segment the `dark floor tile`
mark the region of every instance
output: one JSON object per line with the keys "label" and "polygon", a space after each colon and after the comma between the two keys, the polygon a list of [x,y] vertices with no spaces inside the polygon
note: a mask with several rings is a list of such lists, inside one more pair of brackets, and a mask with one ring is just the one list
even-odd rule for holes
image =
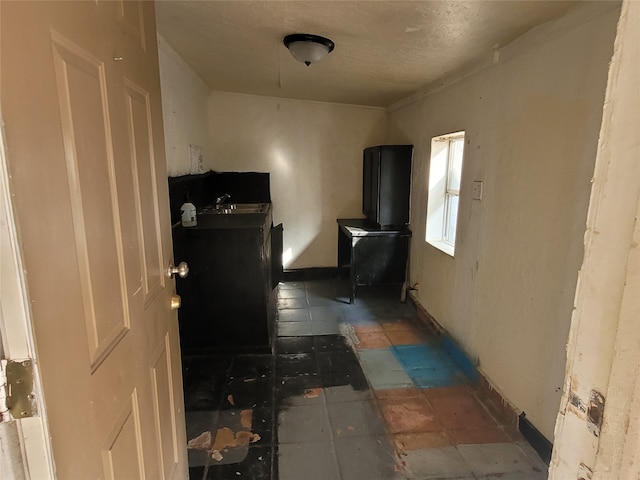
{"label": "dark floor tile", "polygon": [[267,378],[274,373],[275,364],[273,355],[239,355],[234,357],[231,365],[230,374],[230,379],[256,379]]}
{"label": "dark floor tile", "polygon": [[355,371],[351,373],[343,373],[337,372],[322,374],[322,383],[325,388],[346,385],[350,385],[355,390],[362,391],[369,390],[369,385],[366,377],[363,372]]}
{"label": "dark floor tile", "polygon": [[279,310],[300,309],[305,309],[309,306],[305,295],[301,298],[279,298],[277,301],[277,307]]}
{"label": "dark floor tile", "polygon": [[256,442],[255,446],[263,446],[274,445],[277,440],[275,429],[275,407],[262,407],[253,409],[251,432],[259,435],[261,439]]}
{"label": "dark floor tile", "polygon": [[288,281],[286,282],[280,282],[278,285],[278,291],[286,290],[291,289],[305,289],[305,285],[303,281]]}
{"label": "dark floor tile", "polygon": [[306,291],[304,287],[298,288],[279,288],[277,294],[277,299],[306,298]]}
{"label": "dark floor tile", "polygon": [[310,307],[309,312],[311,317],[311,321],[315,323],[319,322],[334,321],[338,321],[342,319],[342,316],[340,310],[337,306],[321,306],[319,307]]}
{"label": "dark floor tile", "polygon": [[400,320],[409,320],[415,318],[416,314],[409,306],[398,301],[394,302],[376,303],[372,305],[371,311],[379,321]]}
{"label": "dark floor tile", "polygon": [[292,309],[280,310],[278,313],[278,323],[280,324],[290,322],[310,322],[311,318],[310,313],[308,308],[299,308],[297,309]]}
{"label": "dark floor tile", "polygon": [[284,378],[278,381],[276,385],[276,403],[278,410],[290,406],[295,406],[322,403],[324,399],[323,389],[323,379],[319,376],[307,376],[305,377],[296,377]]}
{"label": "dark floor tile", "polygon": [[267,380],[257,380],[253,381],[239,380],[234,380],[229,382],[224,391],[220,408],[221,410],[232,409],[244,409],[270,406],[274,406],[274,384],[271,378]]}
{"label": "dark floor tile", "polygon": [[227,373],[232,363],[233,355],[198,355],[196,356],[185,356],[183,359],[183,370],[185,376],[194,375],[218,373]]}
{"label": "dark floor tile", "polygon": [[313,337],[315,349],[316,352],[352,352],[352,347],[344,335],[317,335]]}
{"label": "dark floor tile", "polygon": [[197,466],[195,467],[189,467],[189,480],[203,480],[205,479],[204,475],[205,475],[206,470],[204,466]]}
{"label": "dark floor tile", "polygon": [[191,381],[187,389],[185,389],[185,407],[186,411],[201,410],[211,410],[219,407],[226,384],[226,381],[219,379],[204,378],[197,381]]}
{"label": "dark floor tile", "polygon": [[379,326],[379,323],[374,313],[366,306],[352,305],[342,306],[342,317],[347,324],[354,325]]}
{"label": "dark floor tile", "polygon": [[312,294],[329,297],[334,295],[337,291],[337,284],[335,279],[324,279],[322,280],[314,280],[305,282],[305,287],[308,295]]}
{"label": "dark floor tile", "polygon": [[336,307],[340,305],[336,298],[336,295],[332,294],[330,295],[326,295],[308,294],[307,299],[309,307]]}
{"label": "dark floor tile", "polygon": [[248,449],[247,457],[241,462],[222,465],[211,465],[207,472],[206,480],[234,480],[241,479],[270,480],[272,477],[272,447],[259,447],[253,446]]}
{"label": "dark floor tile", "polygon": [[[311,321],[307,322],[282,322],[278,323],[277,328],[277,333],[278,337],[289,337],[308,336],[312,336],[313,332],[311,326]],[[294,309],[289,311],[295,311]]]}
{"label": "dark floor tile", "polygon": [[227,382],[228,375],[232,359],[230,356],[202,356],[186,357],[183,361],[183,379],[185,399],[185,408],[188,410],[208,410],[218,407],[225,386]]}
{"label": "dark floor tile", "polygon": [[203,433],[208,431],[214,435],[218,424],[219,410],[213,409],[215,410],[186,412],[187,434],[187,441],[190,441],[198,437]]}
{"label": "dark floor tile", "polygon": [[281,354],[309,353],[314,351],[314,338],[310,336],[300,336],[298,337],[279,337],[276,341],[276,353]]}
{"label": "dark floor tile", "polygon": [[373,286],[359,286],[357,289],[357,298],[363,303],[370,304],[374,303],[377,304],[396,303],[394,302],[400,303],[400,295],[402,287],[401,285],[377,285]]}
{"label": "dark floor tile", "polygon": [[318,375],[318,368],[315,355],[314,353],[302,353],[298,354],[280,354],[276,356],[276,378],[303,376],[314,375]]}
{"label": "dark floor tile", "polygon": [[[199,467],[206,467],[209,462],[210,454],[208,450],[194,449],[188,449],[187,452],[188,465],[190,470]],[[200,479],[202,478],[204,471],[201,472],[197,478]]]}
{"label": "dark floor tile", "polygon": [[357,357],[353,351],[336,352],[325,352],[316,354],[318,366],[318,370],[320,374],[331,373],[347,373],[345,374],[363,372]]}

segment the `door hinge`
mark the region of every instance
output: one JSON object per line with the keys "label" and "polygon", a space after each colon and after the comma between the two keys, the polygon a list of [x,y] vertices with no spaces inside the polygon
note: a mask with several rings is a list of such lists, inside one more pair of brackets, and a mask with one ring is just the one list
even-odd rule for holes
{"label": "door hinge", "polygon": [[0,362],[0,409],[1,421],[4,422],[23,418],[32,417],[37,415],[37,404],[34,389],[33,360],[28,359],[17,361],[2,359]]}

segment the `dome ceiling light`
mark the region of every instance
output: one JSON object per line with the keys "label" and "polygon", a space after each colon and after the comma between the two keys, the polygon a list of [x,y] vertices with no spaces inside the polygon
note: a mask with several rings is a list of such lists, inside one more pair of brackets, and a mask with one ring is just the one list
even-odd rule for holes
{"label": "dome ceiling light", "polygon": [[326,57],[333,50],[335,46],[334,42],[327,38],[321,36],[310,34],[291,34],[284,37],[283,41],[284,45],[288,48],[294,58],[308,66],[313,63],[317,63]]}

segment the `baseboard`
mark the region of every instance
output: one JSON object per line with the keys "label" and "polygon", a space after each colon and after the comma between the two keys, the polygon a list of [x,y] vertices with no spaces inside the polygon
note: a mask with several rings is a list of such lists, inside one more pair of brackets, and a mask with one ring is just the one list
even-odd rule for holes
{"label": "baseboard", "polygon": [[455,342],[448,333],[426,309],[417,301],[413,292],[409,290],[407,296],[407,301],[415,308],[418,318],[424,326],[439,338],[443,347],[470,378],[476,379],[478,387],[491,403],[490,407],[493,413],[506,425],[510,425],[517,428],[538,454],[542,460],[549,464],[553,445],[548,439],[527,420],[524,412],[520,413],[502,394],[491,382],[482,371],[478,369],[465,353]]}
{"label": "baseboard", "polygon": [[407,303],[413,307],[416,311],[416,313],[423,326],[424,326],[433,333],[436,337],[440,337],[446,334],[446,331],[428,311],[416,300],[414,295],[410,289],[409,289],[407,293]]}
{"label": "baseboard", "polygon": [[480,369],[477,374],[479,379],[478,384],[480,390],[491,402],[491,408],[495,416],[499,418],[504,424],[517,428],[519,416],[518,411],[502,394],[490,381]]}
{"label": "baseboard", "polygon": [[523,411],[519,416],[518,427],[523,436],[534,449],[545,463],[548,465],[551,460],[553,445],[540,431],[536,429],[534,425],[526,419],[526,415]]}
{"label": "baseboard", "polygon": [[338,267],[312,267],[314,268],[292,269],[284,270],[283,275],[283,281],[298,281],[315,280],[332,279],[338,277]]}

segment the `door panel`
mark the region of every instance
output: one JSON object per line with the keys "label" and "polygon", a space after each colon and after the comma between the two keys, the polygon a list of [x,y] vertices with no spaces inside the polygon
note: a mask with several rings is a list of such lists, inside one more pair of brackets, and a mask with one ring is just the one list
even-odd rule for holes
{"label": "door panel", "polygon": [[157,360],[151,371],[153,387],[155,420],[160,449],[159,453],[162,467],[162,479],[172,478],[173,472],[179,464],[180,457],[179,452],[180,445],[177,425],[173,416],[168,423],[163,412],[175,410],[175,399],[173,395],[166,395],[166,393],[175,391],[174,379],[171,374],[171,358],[172,348],[169,335],[166,336],[164,347],[157,357]]}
{"label": "door panel", "polygon": [[117,194],[106,93],[106,81],[102,64],[80,48],[58,34],[53,34],[53,53],[63,138],[78,260],[88,344],[92,370],[112,350],[129,329],[129,322],[122,250],[122,243],[120,239]]}
{"label": "door panel", "polygon": [[118,12],[121,26],[123,29],[134,41],[138,43],[142,50],[146,50],[145,34],[144,36],[145,26],[144,17],[142,7],[142,2],[127,0],[118,0]]}
{"label": "door panel", "polygon": [[126,94],[129,136],[131,147],[131,159],[134,172],[136,207],[139,228],[138,232],[141,249],[140,253],[142,262],[144,297],[145,304],[152,300],[154,295],[164,287],[164,278],[161,251],[161,236],[159,230],[158,201],[155,166],[155,161],[150,140],[153,136],[150,119],[149,96],[143,89],[135,85],[131,81],[126,81]]}
{"label": "door panel", "polygon": [[22,2],[0,2],[0,97],[5,126],[11,184],[22,251],[57,478],[174,479],[187,477],[186,445],[177,316],[169,309],[175,283],[164,276],[172,251],[155,32],[155,18],[152,2]]}
{"label": "door panel", "polygon": [[102,452],[104,472],[104,477],[109,480],[115,480],[136,477],[131,477],[132,472],[137,472],[140,479],[145,479],[144,467],[142,459],[142,435],[140,429],[139,412],[136,392],[134,392],[113,426]]}

